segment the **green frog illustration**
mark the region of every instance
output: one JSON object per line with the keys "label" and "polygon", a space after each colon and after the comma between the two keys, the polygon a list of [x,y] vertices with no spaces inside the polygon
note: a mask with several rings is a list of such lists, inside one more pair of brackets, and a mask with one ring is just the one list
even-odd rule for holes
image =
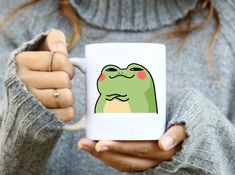
{"label": "green frog illustration", "polygon": [[99,77],[97,81],[97,88],[100,95],[97,100],[95,108],[95,113],[158,113],[157,100],[155,92],[155,88],[153,79],[149,71],[145,67],[141,65],[136,63],[132,63],[127,66],[127,68],[122,69],[115,65],[108,65],[103,68]]}

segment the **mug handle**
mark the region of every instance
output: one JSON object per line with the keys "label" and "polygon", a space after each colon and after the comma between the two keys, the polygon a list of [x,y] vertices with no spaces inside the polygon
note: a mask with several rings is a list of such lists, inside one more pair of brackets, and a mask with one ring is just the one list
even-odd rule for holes
{"label": "mug handle", "polygon": [[[63,130],[68,131],[77,131],[83,129],[85,129],[85,114],[79,121],[73,124],[66,124],[63,126]],[[85,74],[86,70],[86,62],[84,58],[71,58],[69,59],[71,63],[72,63],[74,67],[78,68],[81,72]]]}

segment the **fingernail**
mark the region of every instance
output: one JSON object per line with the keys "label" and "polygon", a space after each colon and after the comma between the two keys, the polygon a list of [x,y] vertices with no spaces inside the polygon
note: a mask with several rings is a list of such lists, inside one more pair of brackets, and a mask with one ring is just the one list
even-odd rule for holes
{"label": "fingernail", "polygon": [[80,149],[89,153],[91,153],[91,150],[88,146],[84,145],[79,145],[79,147]]}
{"label": "fingernail", "polygon": [[98,146],[100,147],[96,147],[96,151],[98,152],[102,152],[110,150],[109,149],[109,147],[105,146]]}
{"label": "fingernail", "polygon": [[172,148],[174,145],[173,146],[174,142],[173,138],[169,136],[166,136],[162,138],[162,144],[164,148],[164,150],[168,150]]}
{"label": "fingernail", "polygon": [[68,55],[67,50],[67,48],[64,43],[60,42],[56,44],[55,50],[61,52],[66,53],[64,54]]}

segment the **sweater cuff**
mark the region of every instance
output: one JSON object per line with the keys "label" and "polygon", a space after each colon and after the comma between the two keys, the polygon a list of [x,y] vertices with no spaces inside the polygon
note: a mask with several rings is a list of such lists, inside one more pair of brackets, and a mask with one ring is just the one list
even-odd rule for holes
{"label": "sweater cuff", "polygon": [[174,125],[183,124],[185,125],[186,132],[188,136],[183,142],[181,151],[176,154],[171,161],[166,161],[162,163],[154,169],[154,172],[161,173],[176,173],[181,168],[181,173],[188,168],[192,171],[200,172],[202,174],[213,174],[217,171],[214,168],[216,164],[215,157],[213,151],[210,147],[212,143],[210,138],[213,138],[213,133],[215,128],[213,121],[217,116],[224,117],[221,113],[212,102],[211,102],[195,89],[185,88],[177,93],[172,97],[170,102],[167,108],[167,129]]}
{"label": "sweater cuff", "polygon": [[33,40],[32,40],[25,43],[20,47],[12,52],[8,63],[8,67],[5,81],[6,91],[6,102],[8,111],[13,114],[12,117],[17,116],[14,120],[13,117],[10,121],[6,121],[10,119],[5,119],[2,123],[7,122],[8,125],[11,122],[29,134],[35,139],[42,141],[45,139],[45,134],[49,137],[53,135],[59,131],[64,123],[58,119],[55,114],[49,111],[46,107],[41,104],[39,100],[34,97],[30,91],[28,91],[24,83],[17,77],[16,56],[19,53],[25,51],[33,51],[37,49],[41,43],[46,37],[50,31],[37,35]]}

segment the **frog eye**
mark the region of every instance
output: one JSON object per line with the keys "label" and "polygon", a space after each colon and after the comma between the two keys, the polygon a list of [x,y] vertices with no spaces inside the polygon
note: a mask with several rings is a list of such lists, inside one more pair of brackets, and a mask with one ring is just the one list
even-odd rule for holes
{"label": "frog eye", "polygon": [[138,67],[134,67],[129,70],[131,71],[143,71],[143,69]]}
{"label": "frog eye", "polygon": [[111,72],[119,71],[115,68],[107,68],[106,71]]}

